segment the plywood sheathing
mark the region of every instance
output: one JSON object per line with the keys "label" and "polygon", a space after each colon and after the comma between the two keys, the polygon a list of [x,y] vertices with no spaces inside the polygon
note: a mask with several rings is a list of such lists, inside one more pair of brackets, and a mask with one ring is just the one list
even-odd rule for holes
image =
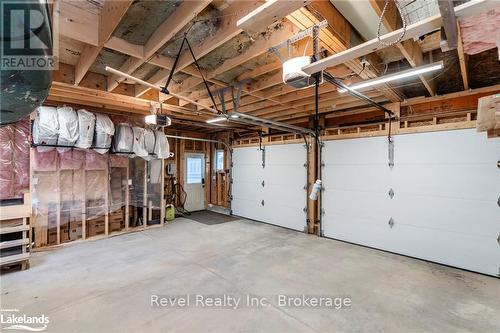
{"label": "plywood sheathing", "polygon": [[156,66],[149,63],[143,63],[137,70],[132,73],[133,76],[143,80],[147,80],[159,70],[160,68]]}
{"label": "plywood sheathing", "polygon": [[[207,38],[215,35],[219,27],[220,18],[221,12],[210,6],[202,11],[193,21],[181,30],[168,42],[160,49],[160,53],[171,58],[175,58],[181,45],[183,37],[188,30],[187,39],[192,47],[200,43]],[[183,51],[188,52],[187,46],[185,44]]]}
{"label": "plywood sheathing", "polygon": [[120,68],[125,62],[128,58],[127,56],[119,52],[109,49],[103,48],[96,59],[96,60],[90,68],[90,72],[102,74],[107,76],[109,73],[105,71],[105,66],[109,66],[113,68]]}
{"label": "plywood sheathing", "polygon": [[500,66],[498,50],[499,49],[495,48],[475,55],[469,56],[469,62],[468,60],[469,68],[469,82],[470,88],[477,88],[500,84]]}
{"label": "plywood sheathing", "polygon": [[182,1],[178,0],[161,1],[157,0],[140,0],[134,2],[130,7],[119,25],[113,34],[115,36],[123,39],[133,44],[144,45],[154,32],[179,6]]}
{"label": "plywood sheathing", "polygon": [[77,64],[83,50],[85,46],[85,43],[67,37],[63,35],[59,35],[59,61],[66,64],[75,65]]}
{"label": "plywood sheathing", "polygon": [[199,64],[202,69],[209,71],[215,70],[227,60],[237,56],[245,52],[256,40],[263,39],[268,39],[275,31],[283,29],[283,24],[280,22],[270,26],[263,32],[251,35],[245,32],[242,32],[238,35],[222,45],[199,60]]}
{"label": "plywood sheathing", "polygon": [[224,82],[229,84],[233,82],[240,75],[248,71],[250,71],[261,66],[268,64],[276,60],[277,56],[273,54],[266,53],[259,56],[248,61],[243,64],[223,73],[220,75],[216,76],[216,79]]}

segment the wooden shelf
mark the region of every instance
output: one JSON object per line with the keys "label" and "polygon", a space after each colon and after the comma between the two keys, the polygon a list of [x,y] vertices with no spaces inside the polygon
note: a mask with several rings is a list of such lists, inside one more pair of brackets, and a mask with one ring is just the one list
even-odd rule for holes
{"label": "wooden shelf", "polygon": [[5,234],[18,232],[27,231],[29,230],[29,225],[22,225],[18,226],[1,228],[0,229],[0,234]]}
{"label": "wooden shelf", "polygon": [[0,265],[5,265],[19,263],[29,260],[29,253],[22,253],[20,254],[19,254],[3,257],[0,258]]}
{"label": "wooden shelf", "polygon": [[29,243],[29,239],[27,238],[24,238],[15,240],[0,242],[0,249],[5,249],[14,247],[19,246],[28,245]]}

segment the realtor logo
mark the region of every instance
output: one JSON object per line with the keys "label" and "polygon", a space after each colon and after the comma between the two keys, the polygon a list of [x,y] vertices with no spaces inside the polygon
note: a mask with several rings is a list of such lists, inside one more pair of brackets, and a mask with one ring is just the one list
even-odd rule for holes
{"label": "realtor logo", "polygon": [[1,51],[1,57],[0,70],[52,70],[57,69],[58,64],[57,59],[58,45],[55,41],[57,27],[52,24],[48,4],[44,1],[1,1],[0,11],[1,23],[1,37],[0,41]]}
{"label": "realtor logo", "polygon": [[19,309],[0,309],[0,318],[1,330],[23,330],[35,332],[40,332],[46,330],[50,321],[48,316],[44,315],[28,315],[21,313]]}

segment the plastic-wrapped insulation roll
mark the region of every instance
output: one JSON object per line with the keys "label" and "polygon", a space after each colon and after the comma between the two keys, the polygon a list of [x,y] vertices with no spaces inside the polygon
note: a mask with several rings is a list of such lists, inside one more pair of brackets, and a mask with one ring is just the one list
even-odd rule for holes
{"label": "plastic-wrapped insulation roll", "polygon": [[155,136],[156,142],[154,153],[155,153],[157,158],[160,159],[165,159],[170,157],[169,144],[167,139],[163,131],[159,130],[155,132]]}
{"label": "plastic-wrapped insulation roll", "polygon": [[128,124],[122,123],[117,125],[113,139],[113,151],[117,153],[125,153],[132,152],[134,141],[134,135],[131,127]]}
{"label": "plastic-wrapped insulation roll", "polygon": [[[78,127],[79,123],[77,113],[71,107],[65,106],[57,107],[57,113],[59,125],[59,137],[58,135],[57,145],[66,146],[74,146],[74,145],[78,139],[79,134]],[[69,148],[58,148],[56,149],[60,152],[64,152],[69,150]]]}
{"label": "plastic-wrapped insulation roll", "polygon": [[76,147],[86,149],[90,148],[92,145],[94,133],[95,125],[95,120],[96,118],[94,114],[83,109],[77,110],[78,120],[78,127],[79,133],[78,138],[75,144]]}
{"label": "plastic-wrapped insulation roll", "polygon": [[153,158],[150,154],[154,154],[155,144],[155,135],[153,131],[149,129],[145,129],[144,132],[144,139],[146,151],[148,152],[148,157],[145,159],[150,160]]}
{"label": "plastic-wrapped insulation roll", "polygon": [[132,151],[136,154],[135,155],[140,157],[145,158],[149,155],[147,149],[146,151],[144,134],[145,130],[142,128],[134,126],[132,128],[134,139],[133,147]]}
{"label": "plastic-wrapped insulation roll", "polygon": [[[114,134],[114,124],[108,116],[101,114],[96,114],[96,119],[94,135],[94,147],[110,147],[112,139],[112,135]],[[108,152],[109,148],[97,148],[93,149],[100,154],[104,154]]]}
{"label": "plastic-wrapped insulation roll", "polygon": [[[35,144],[42,145],[46,144],[51,145],[55,145],[57,144],[59,129],[59,125],[57,113],[57,109],[54,107],[41,106],[36,109],[36,117],[34,122],[33,133],[33,141]],[[40,152],[45,152],[49,151],[54,150],[54,147],[40,147],[40,146],[36,148]]]}

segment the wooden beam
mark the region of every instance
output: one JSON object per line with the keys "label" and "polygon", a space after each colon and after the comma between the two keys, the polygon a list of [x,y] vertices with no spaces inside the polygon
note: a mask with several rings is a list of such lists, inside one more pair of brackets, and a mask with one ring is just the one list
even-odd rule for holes
{"label": "wooden beam", "polygon": [[460,29],[458,26],[458,39],[457,50],[462,79],[463,81],[464,90],[468,90],[469,89],[468,68],[468,55],[465,54],[463,45],[463,41],[460,33]]}
{"label": "wooden beam", "polygon": [[[310,75],[320,71],[349,61],[369,54],[386,47],[380,43],[377,38],[376,38],[346,50],[320,60],[301,69]],[[441,14],[437,14],[408,26],[402,41],[414,38],[419,37],[435,30],[440,29],[442,22]],[[494,0],[472,0],[464,4],[458,6],[454,8],[456,17],[459,18],[474,15],[494,8],[499,4]],[[381,36],[381,40],[385,43],[394,42],[403,31],[401,28],[397,30]]]}
{"label": "wooden beam", "polygon": [[263,31],[270,25],[280,20],[294,11],[308,4],[311,1],[303,0],[269,0],[237,21],[237,27],[245,31],[252,33],[257,33]]}
{"label": "wooden beam", "polygon": [[441,49],[444,51],[449,51],[457,48],[458,32],[457,25],[457,21],[455,15],[454,9],[454,5],[452,0],[440,0],[438,2],[439,8],[443,23],[444,31],[446,36],[446,40],[441,42]]}
{"label": "wooden beam", "polygon": [[[350,29],[344,29],[344,33],[337,32],[332,26],[337,25],[344,27],[350,24],[335,8],[331,3],[322,1],[313,1],[310,6],[314,11],[319,13],[322,17],[328,21],[329,25],[326,29],[321,29],[319,35],[322,47],[334,54],[338,52],[345,51],[349,45],[350,35],[345,34],[350,33]],[[287,17],[295,24],[302,29],[309,28],[315,24],[319,23],[319,19],[306,8],[302,8]],[[372,66],[363,69],[363,67],[358,59],[352,59],[344,64],[355,73],[358,73],[363,79],[368,79],[377,77],[376,69]],[[401,98],[398,93],[392,90],[386,83],[381,89],[391,101],[399,101]]]}
{"label": "wooden beam", "polygon": [[90,12],[81,8],[69,1],[59,1],[59,7],[58,11],[59,19],[59,31],[61,35],[95,46],[99,46],[99,18],[98,14]]}
{"label": "wooden beam", "polygon": [[[132,0],[124,0],[120,1],[106,0],[99,16],[99,21],[98,45],[85,45],[85,46],[75,67],[75,85],[78,85],[94,62],[100,52],[118,25],[132,3]],[[85,27],[82,27],[83,31],[87,31]]]}
{"label": "wooden beam", "polygon": [[[144,49],[144,53],[142,58],[129,58],[123,66],[119,70],[124,73],[131,74],[151,57],[166,43],[182,29],[204,9],[210,4],[211,0],[202,0],[198,1],[183,1],[173,14],[158,27],[145,44]],[[125,78],[115,75],[110,75],[108,78],[108,86],[107,90],[111,91],[117,87],[119,83],[124,81]]]}
{"label": "wooden beam", "polygon": [[[211,37],[207,38],[199,44],[192,46],[194,55],[199,59],[212,51],[242,32],[240,28],[236,27],[236,20],[250,10],[257,6],[258,2],[256,1],[238,1],[233,3],[221,13],[221,20],[218,31]],[[191,55],[187,49],[181,55],[176,71],[183,70],[194,62]],[[169,75],[171,67],[167,70],[156,72],[148,82],[152,83],[156,85],[163,83]],[[137,98],[150,89],[142,86],[137,89]]]}
{"label": "wooden beam", "polygon": [[[415,40],[409,40],[396,44],[396,46],[400,51],[411,66],[416,67],[423,65],[423,54],[420,45]],[[395,6],[388,6],[392,11],[383,16],[383,24],[388,31],[393,31],[397,29],[397,24]],[[435,96],[435,81],[429,80],[425,75],[419,75],[419,77],[422,82],[431,96]],[[381,16],[385,2],[378,0],[370,0],[370,3],[378,16]]]}

